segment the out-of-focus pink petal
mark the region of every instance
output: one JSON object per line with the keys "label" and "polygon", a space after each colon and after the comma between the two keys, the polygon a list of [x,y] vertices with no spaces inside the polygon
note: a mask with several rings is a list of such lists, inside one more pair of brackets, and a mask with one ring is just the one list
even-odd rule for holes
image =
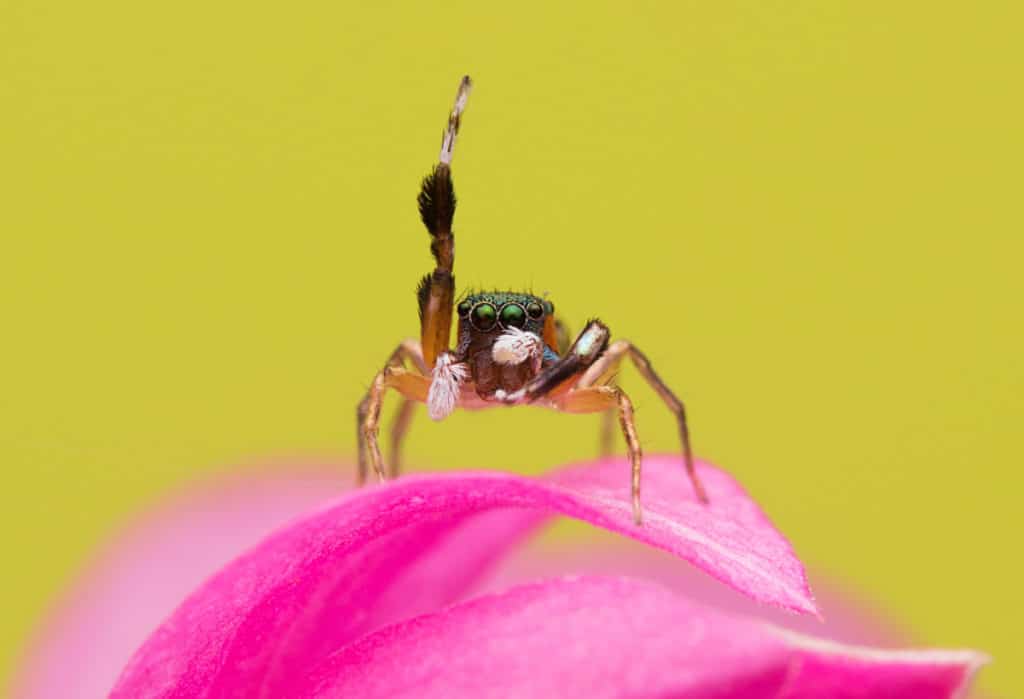
{"label": "out-of-focus pink petal", "polygon": [[351,472],[336,465],[292,464],[287,471],[253,470],[221,476],[174,494],[135,518],[96,554],[36,631],[20,661],[10,687],[0,695],[30,699],[59,699],[106,696],[130,657],[162,621],[168,617],[184,598],[215,572],[278,527],[332,498],[349,487],[342,475]]}
{"label": "out-of-focus pink petal", "polygon": [[781,695],[782,699],[817,699],[821,697],[836,699],[900,698],[927,699],[943,697],[965,697],[976,671],[990,660],[984,654],[969,650],[886,650],[860,646],[849,646],[774,628],[778,636],[791,644],[798,661],[796,675]]}
{"label": "out-of-focus pink petal", "polygon": [[655,584],[622,578],[583,577],[530,584],[383,628],[333,653],[290,688],[289,697],[504,697],[509,696],[730,698],[933,699],[958,696],[984,658],[973,652],[928,651],[918,652],[879,651],[820,642],[763,624],[725,615],[679,597]]}
{"label": "out-of-focus pink petal", "polygon": [[551,513],[564,513],[672,552],[759,601],[802,612],[816,612],[802,568],[786,541],[729,476],[703,464],[699,468],[712,502],[710,508],[695,502],[678,458],[654,457],[645,460],[645,526],[634,526],[629,505],[628,466],[623,459],[610,459],[558,472],[541,480],[493,472],[410,477],[382,487],[356,492],[275,534],[226,568],[190,597],[135,654],[116,687],[115,696],[146,697],[193,696],[280,696],[323,656],[375,629],[458,599],[490,564]]}

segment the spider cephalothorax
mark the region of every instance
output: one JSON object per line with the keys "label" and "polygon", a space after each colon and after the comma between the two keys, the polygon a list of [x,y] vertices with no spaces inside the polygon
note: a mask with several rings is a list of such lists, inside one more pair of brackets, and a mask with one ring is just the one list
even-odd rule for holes
{"label": "spider cephalothorax", "polygon": [[559,359],[557,336],[552,303],[529,294],[496,291],[469,295],[457,305],[458,322],[457,343],[453,353],[456,358],[467,365],[476,394],[483,399],[501,399],[521,388],[544,367],[552,365]]}
{"label": "spider cephalothorax", "polygon": [[[380,410],[385,390],[392,389],[404,396],[391,433],[390,475],[398,474],[400,446],[416,403],[425,403],[433,420],[443,419],[458,407],[477,409],[504,405],[535,404],[570,413],[601,413],[605,416],[602,447],[610,450],[612,417],[617,413],[632,463],[632,498],[635,521],[641,523],[640,480],[642,453],[635,429],[632,402],[613,380],[623,359],[628,358],[676,416],[682,445],[684,462],[698,500],[707,501],[694,467],[683,404],[653,370],[649,361],[630,341],[610,341],[610,330],[598,320],[591,320],[571,343],[564,325],[555,317],[553,304],[545,298],[513,291],[475,292],[455,303],[453,220],[456,206],[450,166],[454,146],[471,85],[468,75],[462,79],[443,139],[438,164],[423,181],[418,198],[420,216],[430,235],[435,268],[421,280],[417,292],[420,321],[420,340],[405,340],[394,350],[356,410],[360,483],[365,480],[369,464],[383,481],[385,472],[378,440]],[[457,340],[453,349],[450,345],[453,315],[458,317]]]}

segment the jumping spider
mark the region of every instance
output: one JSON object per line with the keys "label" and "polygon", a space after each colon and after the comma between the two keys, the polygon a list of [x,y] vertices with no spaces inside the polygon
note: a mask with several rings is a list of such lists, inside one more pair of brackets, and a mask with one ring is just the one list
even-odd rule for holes
{"label": "jumping spider", "polygon": [[[357,407],[357,438],[359,446],[359,484],[366,481],[368,460],[381,481],[386,478],[378,437],[382,398],[389,387],[404,397],[392,427],[389,476],[398,475],[400,448],[416,403],[426,403],[431,419],[442,420],[457,408],[480,409],[504,405],[537,404],[568,413],[604,413],[603,451],[610,451],[612,412],[616,410],[632,463],[632,505],[635,522],[641,523],[640,489],[641,449],[635,428],[632,402],[613,380],[623,358],[628,357],[677,418],[685,466],[698,500],[708,502],[694,467],[683,403],[660,379],[643,353],[627,340],[610,342],[610,329],[597,319],[590,320],[572,343],[564,326],[555,316],[553,304],[545,298],[513,291],[474,293],[455,305],[453,220],[456,204],[450,168],[454,145],[471,87],[469,76],[463,77],[443,136],[438,165],[423,180],[418,199],[420,216],[430,235],[435,268],[420,281],[417,292],[420,322],[420,340],[406,339],[393,352]],[[454,307],[459,319],[455,349],[448,348]]]}

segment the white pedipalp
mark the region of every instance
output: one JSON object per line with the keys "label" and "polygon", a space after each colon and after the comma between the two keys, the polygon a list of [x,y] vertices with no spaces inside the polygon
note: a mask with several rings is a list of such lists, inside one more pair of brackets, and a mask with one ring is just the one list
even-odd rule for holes
{"label": "white pedipalp", "polygon": [[494,343],[492,347],[492,357],[496,363],[507,365],[518,365],[531,359],[535,371],[539,370],[540,365],[543,355],[544,342],[537,334],[513,327],[509,327]]}
{"label": "white pedipalp", "polygon": [[436,421],[444,419],[454,411],[459,397],[461,383],[469,376],[469,370],[466,364],[456,362],[452,353],[446,352],[437,357],[436,363],[432,372],[432,378],[428,393],[427,404],[429,417]]}

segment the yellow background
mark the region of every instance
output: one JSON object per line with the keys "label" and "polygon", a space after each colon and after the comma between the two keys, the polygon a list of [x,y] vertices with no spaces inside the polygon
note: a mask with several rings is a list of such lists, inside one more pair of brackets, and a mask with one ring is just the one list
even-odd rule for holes
{"label": "yellow background", "polygon": [[[546,289],[574,327],[593,314],[639,344],[689,403],[697,451],[737,474],[811,563],[835,573],[909,622],[922,643],[978,647],[996,655],[983,685],[1004,692],[1023,680],[1020,593],[1022,367],[1020,17],[995,4],[752,2],[609,4],[372,3],[7,2],[0,9],[0,266],[3,593],[0,597],[0,674],[7,676],[32,622],[97,542],[166,489],[199,474],[277,454],[348,456],[353,450],[352,406],[396,340],[416,332],[415,283],[431,264],[413,202],[420,177],[431,167],[458,77],[468,71],[477,82],[455,158],[459,284]],[[595,453],[597,419],[504,410],[415,423],[407,453],[421,468],[488,467],[534,471]],[[673,423],[654,396],[628,371],[646,449],[674,450]]]}

